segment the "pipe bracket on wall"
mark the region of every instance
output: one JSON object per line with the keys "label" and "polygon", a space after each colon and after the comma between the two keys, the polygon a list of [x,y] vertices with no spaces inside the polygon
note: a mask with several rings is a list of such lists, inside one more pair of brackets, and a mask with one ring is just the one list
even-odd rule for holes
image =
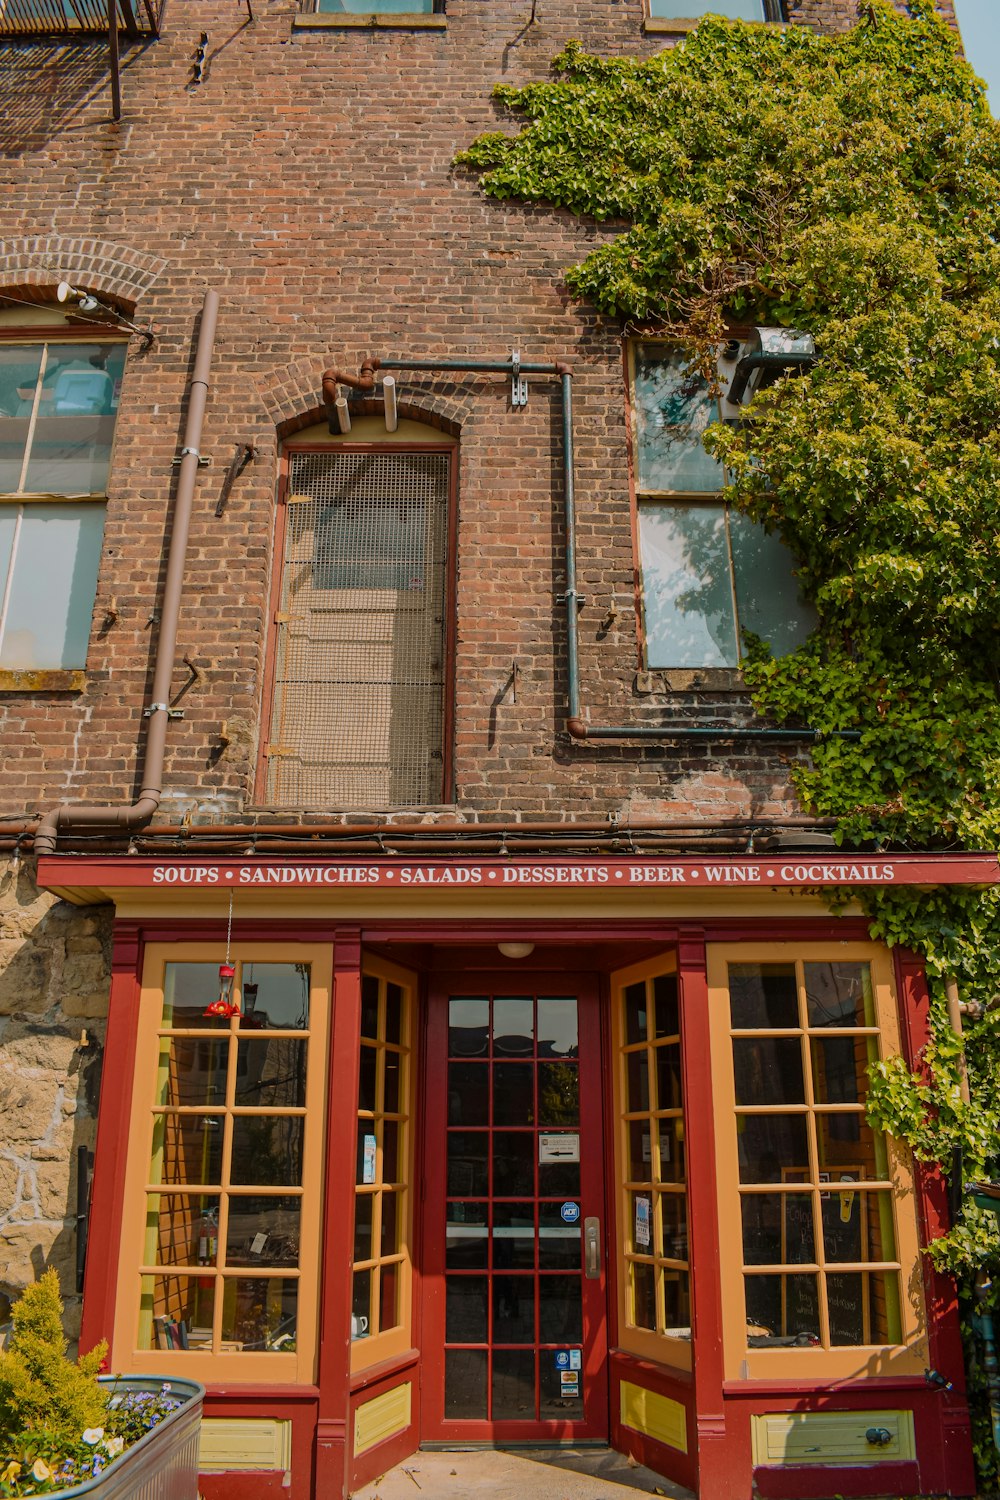
{"label": "pipe bracket on wall", "polygon": [[511,403],[513,408],[522,408],[527,405],[528,397],[528,385],[526,377],[521,373],[519,351],[515,350],[511,354],[511,368],[512,372],[511,393]]}

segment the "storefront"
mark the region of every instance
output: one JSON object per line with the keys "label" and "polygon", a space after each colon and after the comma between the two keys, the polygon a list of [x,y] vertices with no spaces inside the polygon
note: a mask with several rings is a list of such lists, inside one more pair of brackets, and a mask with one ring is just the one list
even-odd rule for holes
{"label": "storefront", "polygon": [[190,1372],[209,1386],[202,1486],[206,1496],[342,1495],[424,1444],[608,1441],[712,1500],[781,1496],[971,1493],[974,1487],[954,1291],[919,1251],[945,1225],[943,1184],[865,1121],[866,1067],[898,1052],[913,1064],[926,1037],[927,997],[919,960],[872,943],[857,912],[831,916],[824,887],[997,882],[996,857],[809,856],[731,860],[636,858],[299,860],[55,856],[40,860],[40,884],[76,903],[115,902],[115,950],[90,1221],[83,1341],[110,1337],[114,1369]]}

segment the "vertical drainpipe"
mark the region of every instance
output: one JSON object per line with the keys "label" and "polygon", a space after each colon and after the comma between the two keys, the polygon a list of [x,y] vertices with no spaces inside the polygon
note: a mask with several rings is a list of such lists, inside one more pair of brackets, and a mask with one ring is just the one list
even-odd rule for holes
{"label": "vertical drainpipe", "polygon": [[130,806],[108,807],[62,805],[44,815],[35,832],[34,847],[36,854],[53,854],[60,830],[88,828],[133,831],[146,826],[157,811],[161,799],[170,696],[192,508],[200,455],[199,448],[208,393],[208,384],[219,306],[219,295],[211,289],[205,295],[192,377],[175,503],[152,688],[152,702],[144,712],[149,720],[144,759],[143,780],[138,800]]}

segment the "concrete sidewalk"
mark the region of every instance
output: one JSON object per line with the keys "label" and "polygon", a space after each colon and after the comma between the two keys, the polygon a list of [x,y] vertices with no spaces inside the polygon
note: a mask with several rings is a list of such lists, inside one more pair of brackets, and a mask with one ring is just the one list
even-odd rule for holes
{"label": "concrete sidewalk", "polygon": [[608,1448],[504,1450],[463,1450],[419,1452],[354,1494],[354,1500],[461,1500],[474,1495],[476,1500],[636,1500],[640,1494],[665,1496],[672,1500],[696,1500],[692,1493]]}

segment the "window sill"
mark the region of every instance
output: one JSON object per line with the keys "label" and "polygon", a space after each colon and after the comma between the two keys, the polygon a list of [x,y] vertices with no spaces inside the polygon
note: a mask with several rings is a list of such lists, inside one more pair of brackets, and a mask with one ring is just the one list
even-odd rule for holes
{"label": "window sill", "polygon": [[[704,17],[686,18],[666,18],[645,16],[643,23],[643,32],[651,34],[684,35],[694,31]],[[745,24],[779,30],[785,29],[786,22],[747,21]]]}
{"label": "window sill", "polygon": [[637,672],[632,689],[636,696],[643,697],[683,692],[698,692],[731,693],[746,696],[746,688],[740,670],[727,668],[675,668],[671,669],[651,669]]}
{"label": "window sill", "polygon": [[308,14],[294,16],[292,22],[293,30],[354,29],[424,29],[447,30],[447,17],[442,15],[419,13],[375,13],[364,14]]}
{"label": "window sill", "polygon": [[80,693],[86,688],[87,676],[85,670],[0,670],[0,693],[49,692]]}

